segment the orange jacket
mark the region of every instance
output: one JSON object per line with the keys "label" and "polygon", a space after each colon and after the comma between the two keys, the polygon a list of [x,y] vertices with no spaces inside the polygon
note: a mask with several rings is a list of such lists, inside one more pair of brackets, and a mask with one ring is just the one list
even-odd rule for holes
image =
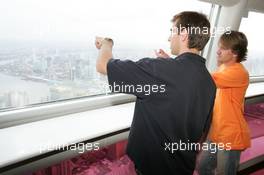
{"label": "orange jacket", "polygon": [[209,134],[209,138],[212,142],[224,144],[228,144],[228,149],[237,150],[242,150],[246,148],[250,147],[250,134],[249,129],[247,123],[244,118],[244,99],[245,95],[249,82],[249,76],[247,71],[241,63],[236,63],[228,67],[221,66],[217,72],[212,73],[212,76],[217,87],[217,89],[213,113],[213,117],[211,126]]}

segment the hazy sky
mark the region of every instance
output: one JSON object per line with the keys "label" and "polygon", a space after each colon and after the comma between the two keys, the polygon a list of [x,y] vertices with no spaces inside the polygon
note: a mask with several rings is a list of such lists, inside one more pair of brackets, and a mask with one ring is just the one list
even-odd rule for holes
{"label": "hazy sky", "polygon": [[240,26],[240,31],[244,32],[246,35],[248,39],[249,45],[249,50],[255,50],[260,51],[264,54],[263,49],[264,48],[260,47],[260,43],[264,40],[263,30],[264,32],[264,23],[262,22],[264,17],[264,14],[262,13],[250,12],[249,11],[248,18],[243,18],[241,23]]}
{"label": "hazy sky", "polygon": [[171,23],[170,20],[174,14],[184,10],[194,10],[209,14],[211,5],[207,3],[203,3],[196,0],[128,0],[41,0],[7,0],[0,3],[0,40],[31,41],[36,41],[53,42],[58,41],[66,43],[68,42],[85,43],[93,43],[95,36],[109,36],[115,39],[117,44],[125,44],[141,46],[150,45],[154,47],[158,46],[163,47],[168,45],[167,40]]}
{"label": "hazy sky", "polygon": [[[200,2],[196,0],[106,0],[7,0],[0,3],[0,44],[7,40],[24,42],[37,41],[49,43],[58,42],[67,45],[71,43],[78,44],[92,45],[94,41],[95,36],[108,36],[114,38],[117,46],[124,45],[129,45],[143,47],[163,48],[168,46],[167,39],[169,35],[169,30],[171,26],[170,20],[174,14],[184,10],[195,10],[209,15],[211,4]],[[250,47],[255,48],[258,44],[259,37],[263,37],[262,33],[264,29],[264,24],[260,22],[263,18],[264,14],[253,13],[249,13],[249,18],[244,18],[242,23],[240,29],[245,32],[250,40]]]}

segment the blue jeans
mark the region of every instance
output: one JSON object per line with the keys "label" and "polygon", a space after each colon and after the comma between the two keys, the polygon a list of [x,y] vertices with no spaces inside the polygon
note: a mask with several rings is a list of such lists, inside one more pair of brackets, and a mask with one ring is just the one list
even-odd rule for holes
{"label": "blue jeans", "polygon": [[[210,149],[206,150],[202,150],[201,154],[199,156],[197,164],[197,168],[199,175],[236,175],[239,164],[241,151],[239,150],[218,150],[218,148],[217,147],[213,147],[215,144],[213,146],[209,146]],[[212,145],[213,144],[209,141],[205,142],[210,145]]]}

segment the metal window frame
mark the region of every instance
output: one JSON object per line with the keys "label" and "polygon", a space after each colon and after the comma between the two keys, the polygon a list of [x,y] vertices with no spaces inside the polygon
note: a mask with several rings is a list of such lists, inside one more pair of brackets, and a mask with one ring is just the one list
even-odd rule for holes
{"label": "metal window frame", "polygon": [[[133,102],[137,99],[135,96],[123,94],[113,94],[107,95],[102,95],[77,98],[64,100],[56,102],[51,102],[39,104],[30,105],[25,107],[19,108],[12,108],[5,110],[0,110],[0,129],[3,128],[14,126],[27,123],[46,119],[63,116],[63,115],[86,111],[115,105]],[[210,13],[208,18],[211,19],[214,13],[216,5],[212,4]],[[207,50],[201,54],[208,54],[208,50]]]}
{"label": "metal window frame", "polygon": [[250,76],[250,83],[253,83],[264,82],[264,76]]}
{"label": "metal window frame", "polygon": [[46,119],[63,116],[69,114],[87,111],[115,105],[117,105],[136,101],[136,97],[132,95],[123,94],[119,93],[121,94],[100,95],[93,97],[86,97],[61,101],[57,102],[52,102],[48,103],[29,106],[23,108],[13,109],[7,110],[0,113],[0,129],[27,123]]}

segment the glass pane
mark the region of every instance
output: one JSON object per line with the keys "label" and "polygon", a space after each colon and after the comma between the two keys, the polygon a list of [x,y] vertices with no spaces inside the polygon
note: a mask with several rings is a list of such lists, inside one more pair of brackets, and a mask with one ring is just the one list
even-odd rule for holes
{"label": "glass pane", "polygon": [[243,63],[246,67],[248,70],[250,74],[250,76],[264,76],[264,68],[263,70],[264,64],[264,53],[263,46],[259,43],[264,40],[263,32],[264,30],[264,23],[260,21],[263,21],[264,15],[263,13],[249,12],[248,18],[243,18],[239,30],[245,33],[248,39],[249,44],[248,45],[248,55],[247,59],[248,60]]}
{"label": "glass pane", "polygon": [[23,106],[33,104],[107,93],[106,83],[106,77],[102,76],[96,72],[95,65],[98,52],[94,45],[95,36],[111,37],[115,40],[114,57],[122,59],[131,59],[136,60],[143,57],[154,57],[154,49],[162,48],[169,51],[169,45],[167,41],[171,25],[170,21],[173,15],[184,10],[193,10],[201,12],[208,15],[212,5],[194,0],[180,1],[170,0],[165,1],[137,0],[130,1],[118,0],[112,1],[106,0],[86,1],[82,0],[78,1],[70,0],[66,1],[60,0],[10,0],[8,1],[2,1],[0,7],[0,79],[1,83],[0,90],[0,109],[6,108]]}

